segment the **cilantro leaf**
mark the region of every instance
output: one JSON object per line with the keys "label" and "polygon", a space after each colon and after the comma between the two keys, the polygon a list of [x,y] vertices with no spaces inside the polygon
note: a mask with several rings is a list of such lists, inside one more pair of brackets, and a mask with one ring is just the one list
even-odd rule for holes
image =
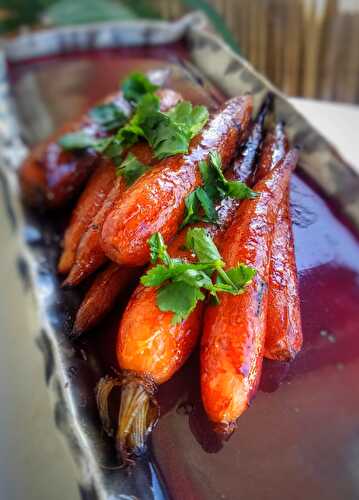
{"label": "cilantro leaf", "polygon": [[213,201],[204,189],[200,187],[196,189],[196,196],[202,208],[205,215],[204,217],[201,217],[201,220],[207,222],[217,222],[218,218]]}
{"label": "cilantro leaf", "polygon": [[185,198],[185,206],[186,210],[184,219],[181,225],[181,229],[182,228],[186,225],[199,220],[198,214],[199,202],[197,196],[196,190],[191,193]]}
{"label": "cilantro leaf", "polygon": [[124,177],[126,185],[129,186],[134,183],[137,179],[150,169],[150,167],[140,162],[136,157],[136,156],[131,153],[129,153],[126,158],[116,169],[116,175],[120,175]]}
{"label": "cilantro leaf", "polygon": [[[226,274],[235,285],[238,290],[243,289],[247,285],[251,283],[253,278],[256,274],[256,270],[253,268],[242,263],[234,267],[226,270]],[[222,277],[218,276],[217,280],[221,281]]]}
{"label": "cilantro leaf", "polygon": [[240,181],[228,181],[224,176],[222,169],[221,158],[217,152],[210,153],[208,162],[204,161],[199,162],[199,167],[203,183],[203,187],[198,188],[185,199],[186,210],[183,222],[181,228],[187,224],[199,221],[214,223],[218,221],[218,215],[214,203],[226,197],[238,199],[254,198],[256,195],[246,184]]}
{"label": "cilantro leaf", "polygon": [[63,149],[68,150],[83,149],[91,147],[96,143],[96,139],[88,134],[81,132],[74,132],[72,133],[68,133],[64,135],[59,139],[58,143]]}
{"label": "cilantro leaf", "polygon": [[171,259],[167,251],[167,247],[161,234],[159,233],[155,233],[149,238],[148,243],[150,250],[151,262],[156,263],[158,259],[168,266],[172,265],[171,264]]}
{"label": "cilantro leaf", "polygon": [[186,245],[188,249],[193,250],[197,257],[200,262],[211,262],[215,263],[215,267],[222,267],[224,264],[221,258],[221,256],[217,248],[212,239],[203,228],[192,228],[187,231],[186,240]]}
{"label": "cilantro leaf", "polygon": [[172,274],[172,269],[161,264],[159,264],[154,267],[150,268],[146,273],[146,274],[141,277],[141,283],[145,286],[149,287],[153,287],[160,286],[164,282],[171,278]]}
{"label": "cilantro leaf", "polygon": [[209,115],[207,108],[204,106],[197,106],[193,107],[191,102],[187,101],[184,101],[179,103],[173,108],[166,113],[171,120],[182,132],[186,136],[187,140],[191,140],[194,136],[198,134],[206,123],[208,119]]}
{"label": "cilantro leaf", "polygon": [[[241,264],[224,272],[224,263],[213,241],[203,228],[194,228],[187,231],[187,245],[196,255],[199,262],[186,262],[177,258],[171,258],[168,252],[161,233],[155,233],[148,241],[150,249],[152,263],[163,262],[151,268],[141,278],[141,282],[144,286],[159,287],[156,296],[156,302],[161,311],[172,311],[174,315],[172,321],[173,325],[185,319],[196,308],[197,301],[206,299],[202,289],[207,290],[219,304],[218,292],[226,292],[235,295],[243,292],[246,285],[250,283],[255,273],[254,268]],[[217,280],[214,284],[211,277],[216,270],[218,274]]]}
{"label": "cilantro leaf", "polygon": [[110,142],[110,138],[100,138],[98,139],[84,132],[78,131],[80,132],[75,132],[66,134],[59,139],[58,144],[65,150],[80,150],[90,148],[94,149],[101,153],[106,149]]}
{"label": "cilantro leaf", "polygon": [[157,305],[161,311],[165,312],[170,311],[174,313],[172,320],[172,324],[176,324],[186,319],[195,308],[198,300],[204,300],[205,296],[200,289],[192,286],[184,282],[172,282],[157,291],[156,301]]}
{"label": "cilantro leaf", "polygon": [[241,181],[228,181],[225,177],[222,170],[222,166],[221,159],[217,151],[210,153],[210,162],[211,166],[215,169],[217,176],[217,181],[219,190],[227,196],[239,199],[252,198],[256,197],[256,193],[252,190],[244,183]]}
{"label": "cilantro leaf", "polygon": [[90,110],[89,114],[93,121],[99,124],[104,130],[109,131],[122,127],[126,122],[128,118],[126,114],[113,103],[107,103],[95,107]]}
{"label": "cilantro leaf", "polygon": [[138,72],[133,72],[124,80],[121,87],[125,98],[127,100],[134,103],[138,103],[143,96],[147,94],[151,94],[158,89],[158,86],[153,84],[148,78],[145,74]]}

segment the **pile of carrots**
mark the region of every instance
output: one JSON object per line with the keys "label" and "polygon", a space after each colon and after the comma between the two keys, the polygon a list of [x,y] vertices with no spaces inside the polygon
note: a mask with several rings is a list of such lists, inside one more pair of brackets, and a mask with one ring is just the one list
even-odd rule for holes
{"label": "pile of carrots", "polygon": [[[63,151],[57,140],[67,131],[90,129],[97,132],[89,114],[57,133],[31,153],[20,169],[20,183],[27,202],[41,209],[62,207],[74,196],[80,194],[64,235],[62,252],[58,266],[59,273],[66,276],[63,286],[74,287],[91,275],[96,274],[76,315],[73,333],[75,338],[93,327],[113,308],[121,292],[139,279],[150,259],[148,240],[155,233],[161,233],[171,257],[191,262],[195,256],[185,247],[188,226],[182,228],[186,197],[202,184],[198,162],[207,160],[214,150],[220,156],[226,180],[242,180],[252,187],[257,197],[241,201],[228,197],[215,205],[219,223],[197,222],[189,227],[203,227],[216,244],[228,269],[242,262],[256,269],[256,275],[241,295],[221,294],[220,303],[214,305],[209,300],[199,302],[186,319],[174,324],[171,312],[160,310],[156,302],[157,288],[137,285],[120,320],[116,349],[121,376],[103,378],[97,386],[97,401],[105,430],[111,435],[115,433],[109,414],[109,397],[114,387],[120,386],[122,391],[118,420],[115,431],[117,448],[122,459],[127,463],[144,450],[147,437],[158,419],[158,408],[155,398],[157,387],[171,378],[183,365],[200,339],[201,373],[201,389],[204,408],[216,431],[228,435],[234,428],[238,418],[248,406],[258,386],[263,357],[275,360],[292,360],[301,349],[302,336],[296,268],[289,203],[289,182],[298,159],[298,151],[290,148],[282,124],[278,123],[268,132],[264,122],[270,111],[270,98],[264,102],[256,118],[252,120],[252,99],[249,95],[230,99],[209,120],[200,133],[191,140],[188,152],[157,161],[148,143],[140,140],[128,150],[144,164],[152,167],[128,188],[122,176],[116,176],[116,166],[110,159],[89,148],[82,151]],[[170,89],[157,89],[162,112],[173,108],[183,97]],[[113,102],[126,113],[131,114],[130,106],[120,92],[110,96],[105,102]]]}

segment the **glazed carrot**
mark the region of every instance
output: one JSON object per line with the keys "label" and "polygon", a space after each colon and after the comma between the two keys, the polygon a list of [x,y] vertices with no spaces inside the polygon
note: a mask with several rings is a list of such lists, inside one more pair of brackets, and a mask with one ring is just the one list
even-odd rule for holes
{"label": "glazed carrot", "polygon": [[291,219],[289,205],[289,193],[287,193],[280,206],[278,213],[276,226],[274,232],[271,256],[268,303],[267,327],[264,356],[270,359],[285,361],[292,360],[302,348],[303,338],[301,323],[300,306],[297,278],[297,273]]}
{"label": "glazed carrot", "polygon": [[[252,177],[254,162],[262,141],[263,133],[263,123],[270,104],[270,99],[267,99],[260,111],[242,151],[232,166],[226,174],[228,179],[237,179],[246,182]],[[126,281],[120,280],[121,272],[119,272],[118,286],[111,286],[104,296],[97,303],[95,308],[90,311],[92,302],[91,297],[97,295],[97,278],[88,292],[77,314],[74,329],[78,335],[90,328],[87,325],[87,320],[82,320],[82,318],[91,317],[91,326],[97,323],[114,305],[118,296],[122,290],[121,284],[126,287]],[[223,231],[233,215],[237,202],[234,200],[229,201],[225,199],[217,208],[217,212],[221,229]],[[181,256],[188,259],[188,252],[179,252],[179,248],[184,242],[186,231],[181,231],[173,243],[170,247],[170,252],[172,256]],[[209,232],[214,236],[218,230],[219,225],[207,225]],[[111,273],[109,265],[105,270],[100,273],[98,280],[101,283],[100,275],[106,275],[107,272]],[[136,268],[133,273],[137,273]]]}
{"label": "glazed carrot", "polygon": [[75,260],[78,245],[84,233],[88,228],[96,214],[102,206],[105,199],[115,182],[116,176],[116,170],[114,165],[110,160],[104,159],[99,159],[99,164],[93,173],[80,197],[74,210],[68,227],[65,232],[63,247],[63,251],[58,266],[59,273],[68,273],[73,265]]}
{"label": "glazed carrot", "polygon": [[[57,143],[60,137],[67,133],[82,130],[94,136],[103,135],[103,132],[87,112],[82,117],[64,126],[44,142],[38,145],[25,160],[19,171],[19,180],[25,200],[28,204],[41,208],[56,208],[63,205],[77,193],[92,171],[98,156],[95,152],[90,150],[82,151],[64,151]],[[113,103],[127,115],[131,113],[131,106],[124,98],[121,91],[110,95],[96,104]],[[153,73],[149,72],[148,76],[150,80],[155,80],[157,84],[162,85],[168,77],[168,68]],[[168,90],[166,98],[173,102],[171,95],[174,91]],[[159,98],[163,99],[161,88],[158,92]]]}
{"label": "glazed carrot", "polygon": [[[93,135],[98,134],[98,128],[87,113],[79,119],[64,126],[43,143],[39,144],[24,161],[19,172],[19,179],[23,195],[28,204],[42,209],[51,208],[57,208],[63,205],[75,195],[92,172],[98,156],[93,150],[77,151],[64,151],[58,143],[59,138],[68,133],[80,130],[87,130]],[[114,102],[126,114],[130,114],[130,106],[123,98],[121,93],[110,95],[104,102]]]}
{"label": "glazed carrot", "polygon": [[114,263],[109,263],[104,270],[100,271],[86,294],[77,313],[72,333],[73,337],[77,337],[84,332],[92,328],[112,309],[119,294],[129,287],[140,274],[140,270],[132,268],[123,268]]}
{"label": "glazed carrot", "polygon": [[163,160],[154,168],[145,174],[127,190],[126,196],[118,201],[107,216],[102,229],[102,245],[105,252],[110,259],[120,264],[133,266],[145,264],[149,259],[148,239],[154,232],[160,232],[166,241],[170,240],[176,233],[182,220],[185,207],[185,198],[202,182],[198,167],[199,161],[207,159],[211,150],[217,150],[222,160],[222,164],[226,167],[233,156],[239,139],[243,136],[249,124],[252,108],[252,100],[250,95],[229,100],[215,117],[211,119],[203,131],[192,140],[189,153],[184,155],[177,155]]}
{"label": "glazed carrot", "polygon": [[[122,317],[118,334],[117,357],[120,368],[126,371],[121,384],[123,386],[117,444],[123,459],[133,450],[133,440],[138,448],[138,435],[135,430],[139,421],[145,424],[142,433],[146,435],[146,418],[151,422],[150,428],[154,425],[147,413],[150,408],[150,402],[157,385],[166,382],[181,367],[193,350],[200,331],[203,303],[199,302],[188,318],[177,324],[172,325],[172,313],[160,311],[156,303],[156,288],[139,285],[133,294]],[[250,163],[253,169],[256,156],[262,141],[264,116],[267,111],[267,106],[261,112],[238,158],[226,173],[226,178],[246,181],[251,175]],[[216,209],[220,217],[221,226],[201,223],[190,226],[192,227],[205,226],[217,243],[231,219],[239,200],[227,199],[225,203],[218,202]],[[188,262],[193,261],[193,255],[184,246],[188,227],[184,228],[167,248],[171,257],[180,258]],[[116,382],[112,379],[107,378],[100,383],[98,399],[101,411],[111,386]],[[128,421],[128,408],[132,408],[132,413]],[[144,435],[140,439],[144,446]],[[141,400],[135,404],[136,397]],[[104,420],[107,421],[105,410]]]}
{"label": "glazed carrot", "polygon": [[[102,248],[100,240],[100,235],[103,223],[106,217],[110,212],[115,203],[121,198],[126,189],[126,185],[122,176],[116,178],[113,186],[100,209],[93,220],[84,233],[78,245],[75,261],[69,275],[64,282],[64,286],[75,286],[86,277],[92,273],[108,260]],[[152,151],[148,144],[143,142],[139,142],[131,147],[129,150],[140,162],[146,165],[154,164],[156,161],[153,157]],[[169,89],[164,89],[159,93],[161,110],[165,111],[176,105],[181,99],[180,94]]]}
{"label": "glazed carrot", "polygon": [[242,295],[233,296],[223,293],[219,305],[207,307],[204,319],[204,331],[201,346],[201,389],[204,406],[210,420],[216,424],[216,428],[226,433],[233,429],[237,419],[247,407],[256,388],[260,376],[264,345],[268,296],[266,286],[269,276],[271,242],[279,206],[286,193],[291,173],[297,163],[298,152],[294,150],[288,153],[283,161],[264,178],[256,184],[254,189],[258,194],[257,199],[250,201],[246,200],[240,206],[232,223],[224,235],[221,253],[228,267],[242,263],[254,267],[258,273]]}
{"label": "glazed carrot", "polygon": [[[279,208],[273,238],[269,279],[267,327],[264,356],[270,359],[285,361],[293,359],[302,347],[303,338],[301,324],[300,308],[293,237],[289,204],[289,188],[283,199]],[[276,140],[271,143],[270,139],[266,141],[261,156],[268,158],[272,155],[273,161],[261,161],[261,167],[258,172],[258,177],[262,178],[273,168],[287,147],[287,141],[282,124],[277,124],[275,131]],[[273,151],[273,144],[277,144],[277,153]]]}

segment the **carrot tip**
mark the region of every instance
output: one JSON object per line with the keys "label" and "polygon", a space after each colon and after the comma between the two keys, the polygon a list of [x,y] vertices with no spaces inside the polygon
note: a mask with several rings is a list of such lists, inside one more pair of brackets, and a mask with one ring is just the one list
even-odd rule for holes
{"label": "carrot tip", "polygon": [[228,440],[236,429],[237,425],[236,421],[232,422],[226,423],[223,422],[219,423],[215,423],[213,427],[215,432],[224,440]]}
{"label": "carrot tip", "polygon": [[[116,442],[116,447],[120,460],[126,465],[133,465],[135,461],[135,457],[142,455],[146,450],[146,442],[147,438],[154,428],[157,423],[159,416],[159,408],[157,402],[153,396],[156,390],[156,387],[152,380],[147,379],[130,372],[125,372],[122,378],[108,376],[101,379],[96,389],[96,394],[97,404],[100,416],[105,432],[112,438],[115,434]],[[112,390],[116,387],[122,387],[120,407],[118,417],[116,434],[109,415],[109,400]]]}

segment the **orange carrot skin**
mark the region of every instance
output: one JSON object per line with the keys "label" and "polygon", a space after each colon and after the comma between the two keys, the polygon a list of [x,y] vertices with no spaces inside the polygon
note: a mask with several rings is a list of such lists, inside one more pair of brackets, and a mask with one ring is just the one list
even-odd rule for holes
{"label": "orange carrot skin", "polygon": [[[122,176],[116,178],[114,185],[94,219],[92,223],[84,233],[78,246],[74,265],[69,275],[63,284],[66,286],[75,286],[92,273],[108,260],[101,245],[100,235],[104,221],[113,208],[114,204],[119,202],[122,197],[124,192],[128,191]],[[129,152],[135,155],[140,162],[146,165],[150,165],[155,162],[152,151],[148,144],[144,142],[140,142],[130,147]],[[162,89],[159,93],[161,110],[165,111],[174,106],[182,99],[181,95],[169,89]]]}
{"label": "orange carrot skin", "polygon": [[285,361],[292,360],[302,348],[303,340],[301,321],[297,274],[292,227],[289,205],[289,193],[283,200],[278,212],[277,221],[273,238],[270,270],[267,327],[264,356],[269,359]]}
{"label": "orange carrot skin", "polygon": [[268,296],[266,283],[269,277],[270,251],[275,223],[279,206],[289,183],[291,172],[297,162],[297,151],[292,151],[286,157],[269,175],[255,185],[254,189],[260,195],[254,200],[246,200],[240,206],[232,223],[224,235],[221,253],[228,268],[243,263],[254,267],[257,271],[256,276],[243,294],[236,296],[221,293],[221,301],[219,305],[207,307],[204,318],[204,328],[201,346],[201,389],[204,406],[209,418],[223,430],[228,432],[242,412],[246,409],[255,390],[260,376],[264,345]]}
{"label": "orange carrot skin", "polygon": [[[29,205],[41,208],[57,208],[63,205],[76,194],[93,170],[98,156],[94,151],[64,151],[57,143],[60,137],[66,133],[82,130],[86,131],[92,135],[99,135],[98,127],[87,113],[78,119],[65,125],[44,142],[36,146],[24,162],[19,171],[19,179],[25,199]],[[178,93],[170,89],[159,89],[157,93],[161,100],[161,107],[163,111],[175,105],[181,98]],[[129,116],[131,108],[129,104],[124,98],[121,91],[109,95],[97,104],[113,102]]]}
{"label": "orange carrot skin", "polygon": [[111,310],[119,294],[125,290],[134,281],[135,277],[139,275],[139,270],[131,268],[123,268],[114,263],[109,263],[104,270],[100,271],[86,294],[77,313],[72,333],[75,337],[92,328]]}
{"label": "orange carrot skin", "polygon": [[[25,200],[29,205],[43,209],[60,207],[67,203],[79,190],[94,169],[98,155],[92,150],[80,151],[64,151],[57,143],[60,137],[67,133],[82,130],[96,136],[99,132],[98,127],[88,114],[84,114],[81,118],[66,124],[53,134],[45,141],[36,146],[23,163],[19,171],[19,180]],[[130,107],[120,92],[109,96],[101,102],[115,102],[126,114],[130,114]]]}
{"label": "orange carrot skin", "polygon": [[133,266],[145,264],[149,259],[149,252],[147,241],[152,234],[159,231],[167,242],[176,234],[182,220],[185,207],[185,197],[202,183],[198,167],[199,160],[207,160],[210,150],[217,150],[221,157],[223,165],[226,166],[234,154],[238,142],[249,123],[252,111],[252,99],[248,96],[231,99],[224,107],[209,123],[201,134],[192,140],[189,155],[179,155],[163,160],[153,169],[143,176],[128,189],[125,197],[115,204],[105,221],[102,230],[102,245],[105,252],[110,259],[120,264]]}
{"label": "orange carrot skin", "polygon": [[[284,361],[291,361],[302,348],[303,340],[301,321],[297,274],[292,227],[289,202],[289,187],[278,210],[277,221],[274,231],[271,254],[268,299],[267,328],[264,356],[269,359]],[[275,130],[275,134],[266,139],[262,152],[258,177],[262,178],[274,167],[277,161],[288,147],[288,143],[282,126],[278,124]],[[274,161],[269,161],[271,156]]]}
{"label": "orange carrot skin", "polygon": [[78,246],[83,234],[87,230],[93,219],[103,204],[106,197],[114,185],[116,177],[116,171],[115,166],[110,160],[100,159],[98,165],[86,185],[84,190],[81,195],[74,210],[68,227],[65,232],[63,245],[64,247],[59,263],[58,268],[59,273],[68,273],[74,263]]}

